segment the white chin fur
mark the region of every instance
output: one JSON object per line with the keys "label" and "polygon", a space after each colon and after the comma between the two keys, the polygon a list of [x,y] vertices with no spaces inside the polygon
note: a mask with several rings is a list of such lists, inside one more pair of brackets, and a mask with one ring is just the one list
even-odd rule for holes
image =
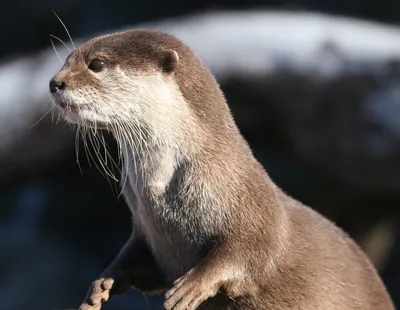
{"label": "white chin fur", "polygon": [[64,111],[64,115],[63,116],[66,121],[74,124],[87,127],[100,128],[106,128],[108,123],[109,123],[109,120],[103,117],[92,111],[82,109],[77,113],[73,113],[66,111]]}

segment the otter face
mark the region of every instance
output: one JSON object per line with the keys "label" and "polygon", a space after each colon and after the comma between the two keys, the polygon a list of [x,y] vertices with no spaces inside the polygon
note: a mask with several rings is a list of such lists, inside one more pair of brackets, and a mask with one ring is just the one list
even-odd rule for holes
{"label": "otter face", "polygon": [[98,37],[87,42],[69,55],[60,71],[52,78],[49,84],[52,102],[61,112],[65,120],[80,126],[112,130],[120,128],[146,128],[147,132],[152,130],[165,130],[176,123],[179,114],[187,113],[188,108],[183,98],[175,79],[174,74],[178,66],[179,60],[177,52],[169,46],[164,44],[165,35],[143,30],[133,30],[125,32]]}

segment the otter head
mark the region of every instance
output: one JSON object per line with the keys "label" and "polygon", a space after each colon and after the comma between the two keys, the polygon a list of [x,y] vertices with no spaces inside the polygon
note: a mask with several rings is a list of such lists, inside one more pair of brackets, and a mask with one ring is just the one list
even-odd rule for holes
{"label": "otter head", "polygon": [[176,74],[180,66],[180,51],[183,55],[188,52],[187,47],[176,38],[163,33],[146,30],[130,30],[123,32],[97,37],[84,44],[69,55],[60,71],[51,79],[49,85],[52,101],[67,121],[80,126],[105,129],[118,134],[128,134],[126,130],[139,131],[152,137],[172,135],[186,131],[180,125],[192,116],[190,108],[183,95],[177,82]]}

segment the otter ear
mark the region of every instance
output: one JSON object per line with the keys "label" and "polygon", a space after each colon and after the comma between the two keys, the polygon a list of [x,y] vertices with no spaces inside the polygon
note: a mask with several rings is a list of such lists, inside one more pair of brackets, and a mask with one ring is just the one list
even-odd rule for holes
{"label": "otter ear", "polygon": [[163,51],[161,56],[161,64],[163,71],[169,74],[174,72],[176,69],[179,63],[179,57],[176,51],[174,50],[165,50],[167,51]]}

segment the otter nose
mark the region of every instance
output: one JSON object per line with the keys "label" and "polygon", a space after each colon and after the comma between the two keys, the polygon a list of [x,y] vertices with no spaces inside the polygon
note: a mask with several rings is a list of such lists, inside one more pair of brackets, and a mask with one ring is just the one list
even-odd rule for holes
{"label": "otter nose", "polygon": [[64,89],[65,87],[65,83],[63,82],[56,81],[55,79],[51,79],[49,85],[50,91],[51,93],[55,93],[59,91]]}

